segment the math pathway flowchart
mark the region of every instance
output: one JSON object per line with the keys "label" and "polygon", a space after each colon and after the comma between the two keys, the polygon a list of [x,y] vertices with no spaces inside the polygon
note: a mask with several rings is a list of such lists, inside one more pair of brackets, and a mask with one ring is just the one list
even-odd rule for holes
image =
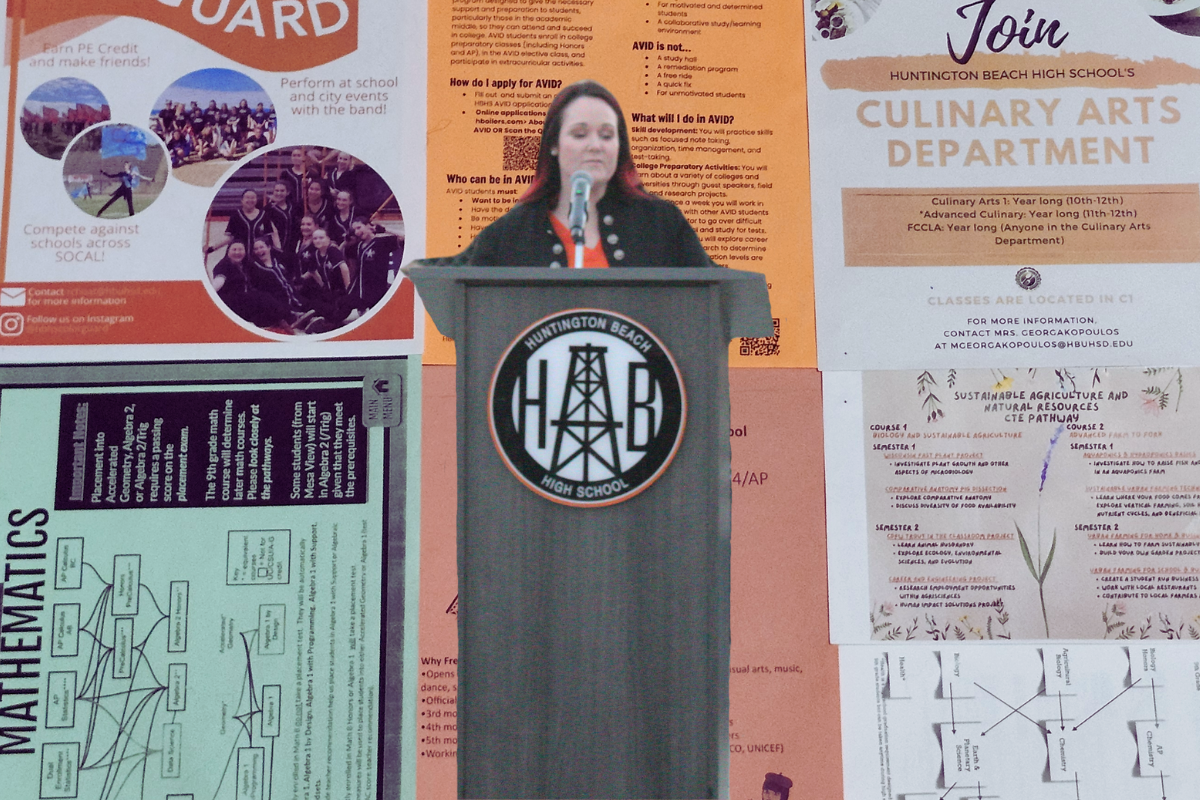
{"label": "math pathway flowchart", "polygon": [[[361,378],[353,381],[312,381],[287,385],[117,386],[81,391],[76,387],[4,387],[0,412],[0,682],[0,798],[11,800],[363,800],[377,797],[381,763],[384,524],[383,430],[360,425]],[[305,476],[313,477],[312,498],[304,497]]]}
{"label": "math pathway flowchart", "polygon": [[[214,608],[206,586],[197,604],[192,581],[151,578],[144,572],[146,556],[138,553],[93,554],[82,536],[55,539],[49,668],[46,673],[46,727],[58,740],[43,742],[40,751],[40,798],[138,798],[272,800],[285,694],[276,669],[262,663],[287,657],[287,603],[257,603],[257,615],[243,620]],[[227,532],[226,587],[288,585],[291,571],[289,529]],[[188,691],[197,671],[239,675],[222,683],[227,689],[216,693]],[[196,627],[211,635],[212,624],[194,625],[195,618],[215,614],[219,622],[216,657],[209,642],[196,642]],[[177,793],[159,788],[180,780]],[[191,764],[184,781],[185,762],[199,758],[204,764]]]}
{"label": "math pathway flowchart", "polygon": [[79,522],[99,519],[99,513],[38,510],[24,510],[2,561],[7,569],[0,591],[5,649],[0,655],[0,761],[15,777],[20,800],[271,800],[335,796],[375,797],[380,697],[379,623],[379,531],[366,519],[330,521],[308,508],[304,527],[278,509],[239,510],[238,517],[258,526],[228,528],[229,515],[215,510],[152,512],[115,512],[108,524],[140,525],[142,541],[171,543],[129,549],[129,537],[74,531]]}

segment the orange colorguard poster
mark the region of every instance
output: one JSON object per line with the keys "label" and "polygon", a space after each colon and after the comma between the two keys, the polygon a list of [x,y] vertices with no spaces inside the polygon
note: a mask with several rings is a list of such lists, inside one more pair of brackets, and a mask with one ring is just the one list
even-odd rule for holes
{"label": "orange colorguard poster", "polygon": [[5,361],[343,356],[419,351],[423,332],[414,323],[417,300],[398,267],[424,249],[424,6],[360,0],[165,2],[102,0],[87,4],[17,0],[8,4],[3,201],[0,216],[0,353]]}
{"label": "orange colorguard poster", "polygon": [[[777,328],[773,338],[737,340],[730,347],[734,366],[811,366],[815,364],[806,147],[802,146],[806,123],[800,15],[788,4],[544,0],[456,0],[429,6],[428,253],[447,256],[461,251],[481,229],[512,207],[530,183],[547,106],[560,88],[587,77],[603,83],[621,102],[629,128],[633,158],[647,189],[676,203],[694,228],[712,259],[724,266],[766,273]],[[453,342],[427,326],[426,363],[453,363]]]}
{"label": "orange colorguard poster", "polygon": [[[759,800],[766,773],[784,774],[809,797],[841,797],[837,650],[829,644],[821,471],[810,466],[821,463],[820,378],[814,370],[734,370],[730,373],[733,522],[732,534],[729,759],[729,799]],[[452,367],[428,366],[424,371],[422,487],[416,778],[417,797],[441,800],[457,797],[457,668],[456,469],[454,427],[455,379]]]}

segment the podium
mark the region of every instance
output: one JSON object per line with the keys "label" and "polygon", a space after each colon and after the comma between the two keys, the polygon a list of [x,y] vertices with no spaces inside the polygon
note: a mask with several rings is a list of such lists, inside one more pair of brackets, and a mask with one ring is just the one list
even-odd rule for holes
{"label": "podium", "polygon": [[637,268],[590,270],[417,266],[407,270],[439,331],[457,341],[459,654],[457,724],[460,798],[720,799],[728,796],[729,543],[731,503],[727,355],[730,338],[774,333],[763,275],[726,269]]}

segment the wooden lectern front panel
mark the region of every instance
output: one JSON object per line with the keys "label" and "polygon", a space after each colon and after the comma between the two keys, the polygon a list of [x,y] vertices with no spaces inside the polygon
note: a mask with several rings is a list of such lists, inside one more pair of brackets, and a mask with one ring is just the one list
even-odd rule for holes
{"label": "wooden lectern front panel", "polygon": [[[459,738],[459,792],[464,798],[676,798],[687,800],[718,797],[727,747],[729,612],[729,467],[727,371],[719,290],[714,286],[623,287],[575,285],[571,287],[469,286],[465,291],[466,332],[459,337]],[[520,481],[501,458],[488,425],[488,399],[493,373],[506,348],[533,322],[571,307],[601,309],[629,317],[657,336],[676,361],[686,396],[685,428],[675,456],[650,486],[632,498],[600,507],[579,508],[546,499]],[[563,410],[547,409],[552,431]],[[533,381],[523,388],[537,396]]]}

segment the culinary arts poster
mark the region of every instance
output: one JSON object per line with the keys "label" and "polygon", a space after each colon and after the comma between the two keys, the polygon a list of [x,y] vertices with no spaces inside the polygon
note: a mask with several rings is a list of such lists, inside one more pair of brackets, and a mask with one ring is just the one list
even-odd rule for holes
{"label": "culinary arts poster", "polygon": [[[549,102],[562,87],[586,78],[598,80],[617,96],[625,115],[634,162],[647,189],[675,203],[697,232],[709,255],[722,266],[766,273],[776,335],[732,342],[729,359],[734,366],[815,366],[806,147],[801,17],[795,4],[612,0],[517,0],[510,2],[454,0],[429,7],[429,255],[444,256],[461,252],[481,229],[512,207],[529,185],[538,154],[541,130]],[[453,343],[428,324],[426,363],[453,363]]]}
{"label": "culinary arts poster", "polygon": [[0,346],[5,361],[92,360],[123,354],[131,358],[321,357],[419,351],[422,332],[415,324],[417,300],[398,267],[424,252],[425,5],[365,0],[158,2],[107,0],[86,4],[18,0],[8,5],[3,203],[0,213]]}
{"label": "culinary arts poster", "polygon": [[1200,446],[1195,417],[1200,411],[1200,372],[1194,368],[1061,368],[938,370],[827,374],[825,386],[831,573],[844,577],[831,587],[832,637],[838,642],[933,640],[1200,640]]}
{"label": "culinary arts poster", "polygon": [[1021,364],[1043,367],[1059,364],[1132,365],[1190,362],[1200,333],[1192,313],[1200,251],[1200,167],[1193,154],[1200,113],[1199,11],[1192,0],[1102,0],[1095,2],[988,0],[805,0],[816,279],[821,368],[835,370]]}
{"label": "culinary arts poster", "polygon": [[0,640],[0,750],[7,798],[306,798],[335,796],[360,800],[411,793],[412,691],[405,665],[404,539],[416,476],[417,419],[406,420],[405,392],[420,380],[404,359],[317,362],[0,368],[0,493],[5,527],[0,605],[5,630]]}

